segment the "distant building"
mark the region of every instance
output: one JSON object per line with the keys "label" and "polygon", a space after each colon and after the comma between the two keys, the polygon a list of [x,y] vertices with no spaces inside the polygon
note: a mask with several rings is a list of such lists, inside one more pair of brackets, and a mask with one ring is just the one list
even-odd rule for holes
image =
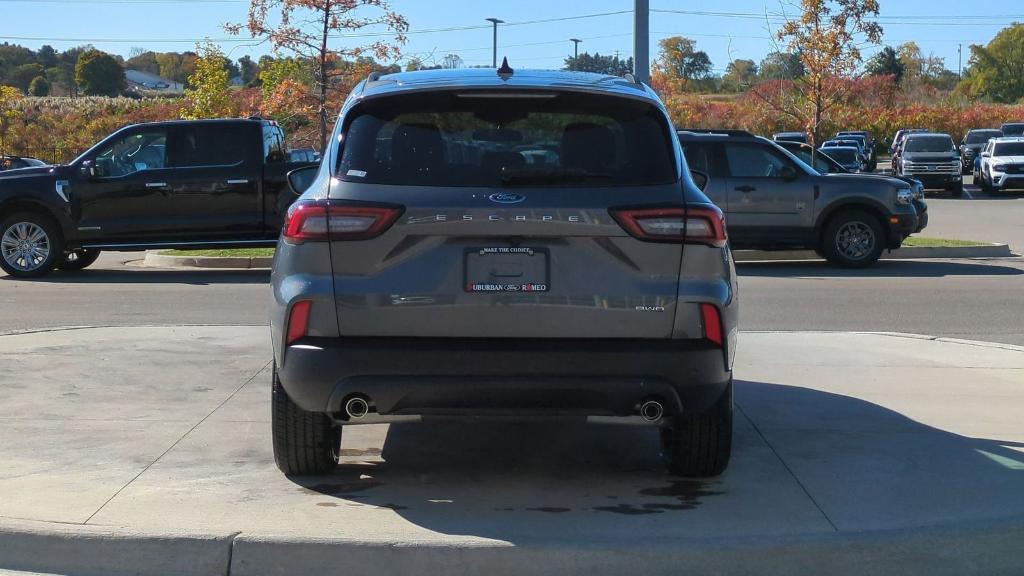
{"label": "distant building", "polygon": [[180,83],[143,71],[128,69],[126,72],[126,78],[129,86],[138,89],[171,93],[182,93],[184,86]]}

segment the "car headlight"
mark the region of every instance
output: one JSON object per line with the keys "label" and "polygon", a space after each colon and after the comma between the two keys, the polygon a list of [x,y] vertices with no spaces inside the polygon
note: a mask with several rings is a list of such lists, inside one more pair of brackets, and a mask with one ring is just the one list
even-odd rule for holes
{"label": "car headlight", "polygon": [[896,201],[901,204],[911,204],[914,198],[914,194],[910,188],[901,188],[897,190]]}
{"label": "car headlight", "polygon": [[1004,162],[993,162],[991,165],[992,169],[1001,171],[1006,165]]}

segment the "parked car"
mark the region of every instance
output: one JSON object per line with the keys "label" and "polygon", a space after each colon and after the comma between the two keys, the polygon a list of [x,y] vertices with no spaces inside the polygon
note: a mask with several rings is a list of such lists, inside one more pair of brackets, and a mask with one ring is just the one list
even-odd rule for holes
{"label": "parked car", "polygon": [[[304,193],[292,207],[275,257],[271,324],[274,346],[272,409],[273,450],[278,467],[286,474],[320,474],[335,468],[343,428],[350,425],[400,421],[434,415],[470,417],[565,417],[659,426],[669,470],[676,475],[712,476],[727,468],[732,435],[732,369],[737,330],[736,276],[721,211],[692,183],[664,106],[650,88],[626,78],[557,71],[513,72],[507,65],[498,70],[464,69],[372,75],[346,99],[320,168],[293,172],[293,186]],[[557,164],[529,166],[518,148],[544,149],[557,141]]]}
{"label": "parked car", "polygon": [[1004,123],[1001,128],[1002,135],[1007,137],[1020,136],[1024,136],[1024,122],[1012,122],[1008,123]]}
{"label": "parked car", "polygon": [[883,250],[899,248],[905,238],[919,229],[919,217],[910,185],[900,180],[872,175],[823,175],[769,140],[751,135],[719,134],[713,132],[681,131],[680,137],[689,166],[709,176],[705,192],[726,214],[730,240],[734,248],[750,248],[767,250],[814,249],[835,264],[847,267],[866,267],[877,261]]}
{"label": "parked car", "polygon": [[868,159],[868,155],[864,149],[862,140],[848,139],[833,139],[824,142],[819,149],[842,147],[851,147],[857,149],[857,156],[860,167],[857,171],[862,171],[866,169]]}
{"label": "parked car", "polygon": [[[776,142],[776,145],[786,150],[822,175],[832,175],[841,176],[851,173],[829,156],[827,152],[812,154],[815,150],[809,145],[792,142]],[[927,227],[929,217],[925,200],[924,187],[920,181],[914,178],[872,173],[862,173],[857,176],[871,176],[887,180],[896,179],[906,182],[911,188],[914,199],[913,203],[918,215],[918,225],[914,233],[920,232]]]}
{"label": "parked car", "polygon": [[869,131],[841,131],[836,134],[836,139],[842,139],[845,137],[859,137],[862,142],[864,148],[867,155],[867,160],[866,167],[867,171],[872,172],[877,169],[877,143]]}
{"label": "parked car", "polygon": [[929,189],[944,189],[951,192],[954,197],[963,197],[963,183],[959,151],[949,134],[925,133],[914,133],[906,136],[900,150],[894,169],[898,175],[917,178]]}
{"label": "parked car", "polygon": [[0,156],[0,172],[10,170],[14,170],[24,168],[48,166],[45,162],[33,157],[23,156]]}
{"label": "parked car", "polygon": [[1002,137],[989,140],[986,147],[980,155],[979,178],[978,183],[984,190],[994,193],[1010,188],[1018,188],[1024,186],[1024,137]]}
{"label": "parked car", "polygon": [[808,142],[808,138],[806,134],[802,132],[781,132],[773,135],[773,140],[778,141],[789,141],[793,142],[806,143]]}
{"label": "parked car", "polygon": [[863,156],[859,148],[852,146],[832,146],[819,149],[819,152],[826,154],[841,165],[847,172],[858,173],[864,171],[865,167]]}
{"label": "parked car", "polygon": [[962,172],[966,174],[973,171],[974,164],[980,153],[987,143],[992,138],[998,138],[1002,136],[1002,131],[997,129],[972,129],[966,134],[961,143],[960,148],[960,153],[962,165]]}
{"label": "parked car", "polygon": [[297,149],[288,149],[288,157],[290,162],[296,162],[315,163],[320,161],[320,155],[314,148],[297,148]]}
{"label": "parked car", "polygon": [[295,196],[287,188],[286,172],[307,163],[287,163],[283,147],[284,135],[280,127],[267,120],[236,119],[153,123],[128,126],[106,138],[65,166],[28,168],[0,174],[0,268],[15,277],[38,277],[55,269],[79,270],[92,264],[102,250],[140,250],[152,248],[275,246],[286,210]]}
{"label": "parked car", "polygon": [[893,139],[890,148],[890,154],[895,155],[904,138],[909,134],[916,133],[925,133],[929,131],[927,129],[911,128],[909,129],[904,129],[898,130]]}

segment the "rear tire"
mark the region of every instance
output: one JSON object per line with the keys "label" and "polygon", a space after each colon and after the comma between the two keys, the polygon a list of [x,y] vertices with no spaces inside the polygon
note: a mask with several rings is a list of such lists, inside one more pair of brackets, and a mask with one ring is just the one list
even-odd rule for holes
{"label": "rear tire", "polygon": [[57,269],[63,271],[80,271],[93,264],[98,258],[101,252],[100,250],[92,249],[79,249],[64,254],[62,258],[56,265]]}
{"label": "rear tire", "polygon": [[336,426],[326,414],[302,410],[289,398],[280,381],[275,363],[272,378],[272,428],[273,452],[277,467],[286,475],[318,475],[327,473],[336,468],[339,460],[341,436],[341,426]]}
{"label": "rear tire", "polygon": [[881,223],[873,214],[860,210],[847,210],[838,214],[831,219],[825,228],[821,242],[821,248],[829,262],[845,268],[863,268],[874,264],[880,257],[884,248],[885,238]]}
{"label": "rear tire", "polygon": [[14,213],[0,221],[0,267],[10,276],[20,278],[36,278],[50,273],[63,256],[63,240],[59,226],[48,215],[29,211]]}
{"label": "rear tire", "polygon": [[672,475],[688,477],[711,477],[720,475],[727,469],[730,460],[733,429],[733,385],[731,379],[724,392],[716,403],[706,411],[696,416],[677,416],[672,419],[671,427],[661,429],[661,439],[663,452],[668,470]]}

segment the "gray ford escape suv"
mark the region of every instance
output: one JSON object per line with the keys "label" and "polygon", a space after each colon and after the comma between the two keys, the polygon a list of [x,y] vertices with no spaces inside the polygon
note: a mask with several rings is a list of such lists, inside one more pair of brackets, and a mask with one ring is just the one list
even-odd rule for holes
{"label": "gray ford escape suv", "polygon": [[736,276],[721,213],[694,184],[664,108],[652,90],[629,79],[581,73],[497,70],[453,70],[374,75],[356,87],[344,105],[320,168],[291,173],[292,186],[304,192],[290,209],[273,265],[273,446],[277,465],[285,474],[324,474],[337,464],[341,431],[347,425],[452,417],[573,418],[659,426],[670,472],[698,476],[719,475],[729,462],[732,428],[732,368],[737,332]]}

